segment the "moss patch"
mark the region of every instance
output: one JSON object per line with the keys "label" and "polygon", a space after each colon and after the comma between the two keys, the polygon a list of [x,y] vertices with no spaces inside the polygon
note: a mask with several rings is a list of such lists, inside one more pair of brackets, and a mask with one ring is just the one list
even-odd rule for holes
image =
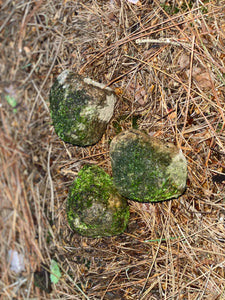
{"label": "moss patch", "polygon": [[96,166],[86,166],[79,172],[78,176],[71,186],[67,202],[67,215],[69,224],[73,230],[82,235],[92,237],[96,237],[116,235],[122,233],[126,228],[129,218],[129,208],[125,199],[119,195],[117,191],[113,185],[111,177],[100,168]]}
{"label": "moss patch", "polygon": [[76,145],[83,146],[92,145],[96,143],[100,140],[113,113],[116,98],[114,96],[113,92],[106,89],[102,89],[98,86],[100,85],[94,86],[92,80],[90,84],[85,82],[83,77],[66,70],[60,74],[52,86],[49,99],[50,101],[50,111],[55,131],[60,138],[66,142]]}
{"label": "moss patch", "polygon": [[186,160],[180,151],[172,144],[168,143],[164,143],[154,138],[152,138],[142,131],[136,130],[130,130],[115,137],[110,146],[110,155],[112,164],[114,183],[120,193],[124,196],[130,199],[136,200],[140,202],[151,202],[164,200],[179,196],[185,189],[187,173]]}

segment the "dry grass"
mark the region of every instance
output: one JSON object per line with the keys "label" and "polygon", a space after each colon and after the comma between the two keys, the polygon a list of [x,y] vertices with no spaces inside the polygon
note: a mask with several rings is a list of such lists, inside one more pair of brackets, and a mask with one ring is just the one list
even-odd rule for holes
{"label": "dry grass", "polygon": [[[0,143],[1,174],[0,185],[1,208],[0,221],[1,238],[0,257],[1,278],[0,283],[2,299],[155,299],[225,299],[223,291],[225,286],[225,253],[224,249],[225,235],[225,121],[225,1],[167,1],[165,5],[160,5],[160,1],[141,0],[137,6],[124,0],[106,1],[34,1],[18,0],[14,1],[1,1],[0,27],[1,39],[0,63],[1,85],[1,120]],[[65,206],[68,188],[83,164],[91,162],[102,166],[107,172],[111,173],[108,151],[110,141],[119,131],[136,126],[158,137],[178,144],[187,158],[189,175],[186,193],[178,199],[154,204],[141,204],[130,201],[131,220],[127,231],[122,235],[110,238],[94,239],[83,238],[72,233],[66,221]],[[102,140],[93,147],[81,148],[66,144],[58,139],[51,125],[48,97],[53,80],[61,71],[68,68],[114,87],[118,95],[117,107],[113,118]],[[52,258],[58,261],[62,272],[62,278],[53,288],[52,293],[48,294],[33,285],[34,273],[43,263],[48,269]],[[9,249],[14,249],[25,256],[25,270],[19,275],[10,270],[7,255]],[[8,94],[17,100],[16,113],[6,100]]]}

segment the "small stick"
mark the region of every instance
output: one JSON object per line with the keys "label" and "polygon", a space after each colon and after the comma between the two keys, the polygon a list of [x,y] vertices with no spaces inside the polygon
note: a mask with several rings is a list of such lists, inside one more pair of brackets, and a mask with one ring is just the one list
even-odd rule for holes
{"label": "small stick", "polygon": [[[164,44],[168,44],[178,46],[182,46],[182,43],[180,42],[175,41],[169,38],[161,39],[153,39],[148,38],[144,39],[138,39],[134,41],[138,44],[147,43],[153,43]],[[185,45],[188,45],[186,42]]]}

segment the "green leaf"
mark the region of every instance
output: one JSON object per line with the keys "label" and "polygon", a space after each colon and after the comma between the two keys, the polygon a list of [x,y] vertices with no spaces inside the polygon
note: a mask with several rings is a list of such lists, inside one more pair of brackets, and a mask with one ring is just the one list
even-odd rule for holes
{"label": "green leaf", "polygon": [[51,261],[50,269],[51,273],[50,275],[50,279],[52,283],[57,284],[61,276],[61,273],[59,267],[57,263],[53,258]]}
{"label": "green leaf", "polygon": [[17,106],[17,102],[15,98],[9,95],[6,95],[5,97],[9,105],[14,108]]}

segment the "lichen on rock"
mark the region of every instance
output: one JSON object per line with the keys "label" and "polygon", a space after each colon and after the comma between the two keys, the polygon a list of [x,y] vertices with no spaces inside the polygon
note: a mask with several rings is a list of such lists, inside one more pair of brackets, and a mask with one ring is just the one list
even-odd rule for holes
{"label": "lichen on rock", "polygon": [[105,88],[104,84],[99,83],[87,78],[83,77],[68,70],[65,70],[58,76],[51,89],[49,98],[50,102],[50,111],[55,131],[62,140],[78,146],[86,146],[95,144],[100,140],[106,129],[108,123],[112,117],[116,100],[116,96],[111,88]]}
{"label": "lichen on rock", "polygon": [[76,232],[84,236],[91,237],[113,236],[121,233],[125,231],[129,218],[129,208],[126,199],[119,194],[113,184],[111,177],[103,170],[97,166],[91,166],[87,165],[82,168],[78,174],[70,189],[67,201],[67,217],[70,227]]}
{"label": "lichen on rock", "polygon": [[110,147],[110,157],[111,159],[114,183],[120,194],[127,198],[141,202],[156,202],[178,197],[184,192],[186,186],[187,172],[187,163],[185,158],[180,149],[171,143],[165,142],[153,137],[142,131],[132,129],[119,134],[112,141]]}

